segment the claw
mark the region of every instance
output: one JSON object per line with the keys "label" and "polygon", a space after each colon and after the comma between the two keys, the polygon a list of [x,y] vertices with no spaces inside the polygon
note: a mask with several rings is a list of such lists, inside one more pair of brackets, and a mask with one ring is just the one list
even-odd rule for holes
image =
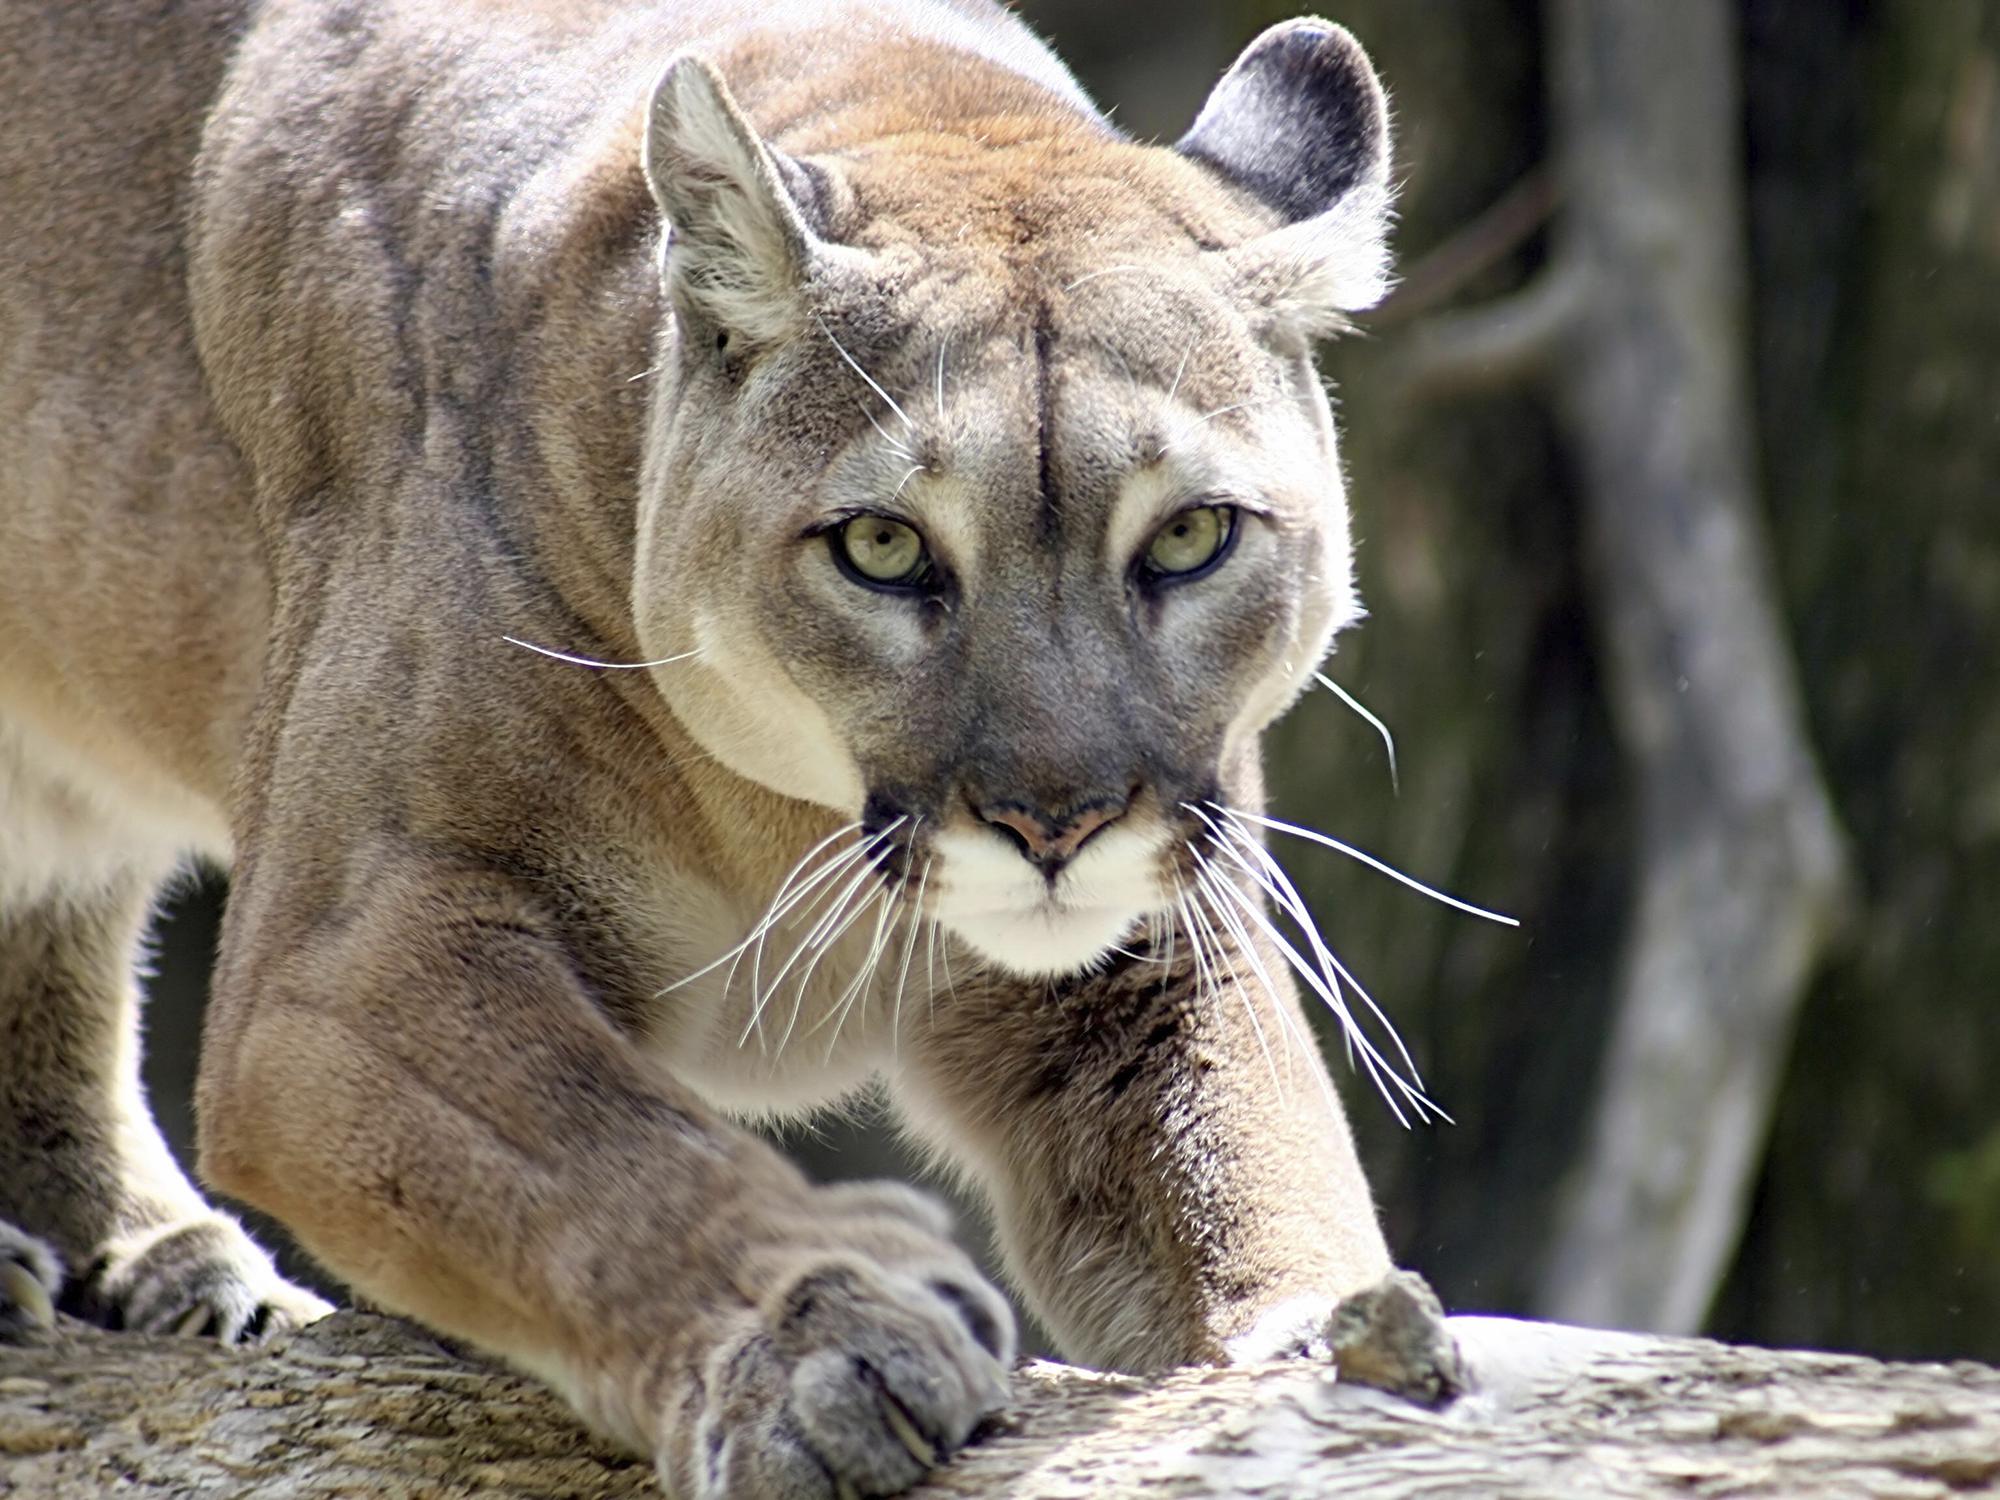
{"label": "claw", "polygon": [[8,1301],[19,1307],[29,1322],[46,1329],[55,1327],[55,1311],[49,1290],[26,1264],[10,1258],[0,1261],[0,1301]]}
{"label": "claw", "polygon": [[188,1311],[174,1326],[173,1333],[178,1336],[193,1336],[201,1334],[209,1327],[214,1316],[213,1310],[205,1304],[201,1304]]}
{"label": "claw", "polygon": [[935,1468],[939,1461],[935,1447],[920,1433],[897,1401],[890,1397],[884,1400],[884,1409],[890,1429],[925,1470]]}

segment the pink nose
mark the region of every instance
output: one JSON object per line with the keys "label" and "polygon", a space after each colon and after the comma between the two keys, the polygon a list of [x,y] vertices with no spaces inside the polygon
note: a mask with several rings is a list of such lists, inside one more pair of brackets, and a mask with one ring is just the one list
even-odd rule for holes
{"label": "pink nose", "polygon": [[1095,834],[1124,815],[1130,803],[1127,799],[1103,799],[1085,806],[1056,821],[1018,804],[996,804],[979,808],[981,818],[1011,834],[1020,845],[1025,858],[1052,876]]}

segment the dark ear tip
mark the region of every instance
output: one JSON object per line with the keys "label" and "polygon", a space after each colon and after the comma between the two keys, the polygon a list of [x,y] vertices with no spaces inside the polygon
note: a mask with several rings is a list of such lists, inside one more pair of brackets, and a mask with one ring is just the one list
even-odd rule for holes
{"label": "dark ear tip", "polygon": [[1365,53],[1351,31],[1340,24],[1315,16],[1300,16],[1272,24],[1255,38],[1246,51],[1246,56],[1256,52],[1268,45],[1308,45],[1348,54],[1365,61]]}
{"label": "dark ear tip", "polygon": [[1294,38],[1307,38],[1324,41],[1332,45],[1344,46],[1356,52],[1360,49],[1351,32],[1342,25],[1317,16],[1308,15],[1290,18],[1267,27],[1251,45],[1253,51],[1269,42],[1288,41]]}
{"label": "dark ear tip", "polygon": [[1385,184],[1389,159],[1387,99],[1364,49],[1343,26],[1307,16],[1273,25],[1255,38],[1221,80],[1177,149],[1215,168],[1295,222],[1329,210],[1357,186]]}
{"label": "dark ear tip", "polygon": [[1384,94],[1370,59],[1358,40],[1344,26],[1316,17],[1302,17],[1275,24],[1255,38],[1236,65],[1277,68],[1297,85],[1317,92],[1341,93],[1358,92],[1382,103]]}

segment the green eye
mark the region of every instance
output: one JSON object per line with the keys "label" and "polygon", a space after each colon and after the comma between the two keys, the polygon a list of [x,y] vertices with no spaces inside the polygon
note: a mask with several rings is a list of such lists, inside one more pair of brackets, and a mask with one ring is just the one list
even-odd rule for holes
{"label": "green eye", "polygon": [[1203,505],[1189,508],[1172,517],[1152,538],[1145,555],[1145,565],[1155,576],[1175,578],[1196,574],[1220,560],[1233,538],[1235,527],[1235,510],[1229,506]]}
{"label": "green eye", "polygon": [[930,557],[920,534],[911,526],[887,516],[872,513],[856,516],[837,527],[831,534],[836,560],[861,583],[890,587],[908,587],[921,584],[930,570]]}

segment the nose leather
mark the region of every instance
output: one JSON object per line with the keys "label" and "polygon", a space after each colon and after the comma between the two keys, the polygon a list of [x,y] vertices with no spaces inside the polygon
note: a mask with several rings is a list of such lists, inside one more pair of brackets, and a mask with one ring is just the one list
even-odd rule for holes
{"label": "nose leather", "polygon": [[1052,818],[1017,803],[999,803],[978,808],[983,820],[1012,834],[1029,860],[1051,876],[1070,860],[1092,836],[1124,815],[1130,800],[1107,798],[1089,803],[1060,818]]}

